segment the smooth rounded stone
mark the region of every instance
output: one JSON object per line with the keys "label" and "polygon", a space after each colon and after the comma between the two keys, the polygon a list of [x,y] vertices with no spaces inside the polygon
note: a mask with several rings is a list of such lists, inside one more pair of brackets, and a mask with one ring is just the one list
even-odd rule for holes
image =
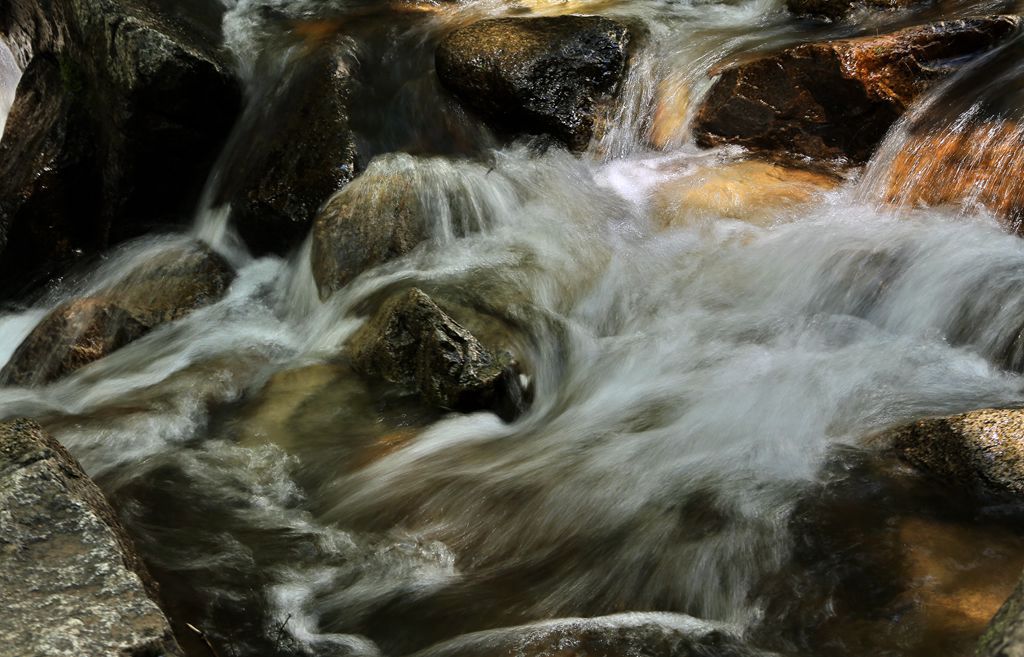
{"label": "smooth rounded stone", "polygon": [[927,6],[933,0],[786,0],[786,6],[791,14],[835,21],[844,19],[859,10],[882,11],[892,11],[909,9],[918,6]]}
{"label": "smooth rounded stone", "polygon": [[890,127],[919,95],[940,80],[1016,32],[1021,20],[1015,16],[992,16],[940,22],[904,29],[890,34],[807,44],[766,55],[723,69],[703,102],[695,120],[694,135],[702,148],[733,144],[777,156],[799,156],[856,164],[867,162]]}
{"label": "smooth rounded stone", "polygon": [[281,86],[263,91],[250,108],[225,157],[225,179],[216,199],[217,204],[231,203],[232,222],[248,246],[257,255],[268,253],[286,254],[306,236],[321,206],[336,192],[355,177],[357,152],[354,136],[349,126],[348,105],[352,83],[344,50],[337,42],[315,46],[314,52],[300,57],[291,63]]}
{"label": "smooth rounded stone", "polygon": [[11,45],[17,62],[25,67],[0,148],[0,277],[4,282],[0,297],[16,296],[35,279],[61,272],[76,258],[97,253],[109,245],[145,232],[150,226],[188,221],[216,156],[220,152],[241,108],[241,90],[227,59],[205,30],[195,29],[167,4],[146,0],[11,0],[0,5],[0,35]]}
{"label": "smooth rounded stone", "polygon": [[75,459],[56,441],[30,420],[16,420],[0,424],[0,514],[3,530],[0,534],[0,597],[3,601],[3,612],[0,616],[0,652],[6,655],[60,657],[105,656],[141,657],[182,655],[167,620],[155,602],[156,587],[114,513],[94,483],[85,474]]}
{"label": "smooth rounded stone", "polygon": [[884,192],[888,202],[899,205],[921,206],[960,205],[968,208],[983,207],[996,216],[1007,229],[1019,233],[1024,215],[1024,128],[1013,122],[990,121],[966,124],[949,130],[910,135],[886,169]]}
{"label": "smooth rounded stone", "polygon": [[1022,579],[1013,592],[1006,600],[992,619],[980,640],[975,653],[975,657],[1024,657],[1024,579]]}
{"label": "smooth rounded stone", "polygon": [[511,134],[545,134],[553,136],[575,150],[585,150],[594,134],[595,119],[601,105],[615,93],[626,69],[630,36],[627,26],[606,18],[593,16],[558,16],[534,18],[505,18],[484,20],[456,30],[443,40],[436,51],[436,68],[441,83],[466,105],[500,131]]}
{"label": "smooth rounded stone", "polygon": [[929,472],[944,479],[969,485],[980,485],[997,492],[1015,495],[1024,494],[1024,409],[986,409],[955,416],[922,420],[887,433],[883,437],[902,457]]}
{"label": "smooth rounded stone", "polygon": [[443,311],[431,298],[419,289],[413,288],[386,301],[372,318],[350,339],[347,350],[355,369],[365,375],[417,391],[425,402],[442,408],[464,412],[491,410],[504,419],[512,419],[521,412],[523,395],[516,372]]}
{"label": "smooth rounded stone", "polygon": [[655,221],[660,228],[677,228],[720,218],[734,219],[760,226],[768,226],[784,217],[787,212],[820,199],[824,193],[838,186],[839,179],[826,174],[752,160],[731,163],[721,166],[701,167],[665,182],[655,191],[652,202]]}
{"label": "smooth rounded stone", "polygon": [[18,347],[0,373],[0,385],[37,386],[57,380],[117,350],[162,324],[179,319],[198,308],[215,302],[224,296],[236,274],[224,258],[204,245],[198,243],[166,250],[140,264],[112,285],[95,293],[92,297],[67,301],[48,313]]}
{"label": "smooth rounded stone", "polygon": [[317,217],[313,228],[311,264],[320,299],[325,300],[334,292],[342,288],[364,271],[408,253],[429,236],[427,220],[412,174],[388,171],[378,174],[371,170],[358,178],[330,200]]}
{"label": "smooth rounded stone", "polygon": [[577,618],[561,619],[516,627],[484,631],[461,636],[418,652],[412,657],[631,657],[639,655],[655,657],[767,657],[768,654],[745,646],[727,626],[703,621],[685,615],[664,613],[628,613],[588,619]]}

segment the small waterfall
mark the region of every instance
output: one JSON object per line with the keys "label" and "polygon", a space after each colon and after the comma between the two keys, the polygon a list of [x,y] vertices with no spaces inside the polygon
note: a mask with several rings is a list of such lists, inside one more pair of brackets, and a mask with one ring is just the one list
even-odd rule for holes
{"label": "small waterfall", "polygon": [[0,41],[0,139],[2,137],[9,112],[14,102],[16,89],[21,75],[21,70],[16,61],[14,55],[1,38]]}

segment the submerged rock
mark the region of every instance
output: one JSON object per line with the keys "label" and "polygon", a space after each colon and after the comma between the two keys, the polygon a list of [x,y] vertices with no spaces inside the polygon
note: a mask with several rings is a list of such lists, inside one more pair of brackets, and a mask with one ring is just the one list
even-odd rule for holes
{"label": "submerged rock", "polygon": [[370,320],[350,340],[348,350],[354,368],[365,375],[416,390],[427,403],[448,409],[465,412],[489,409],[505,419],[513,418],[521,411],[523,394],[516,372],[441,309],[430,297],[420,290],[413,288],[388,300]]}
{"label": "submerged rock", "polygon": [[354,181],[329,201],[317,217],[313,228],[311,266],[321,300],[325,299],[364,271],[407,253],[428,237],[428,226],[413,177],[402,172],[385,172],[378,175],[368,172]]}
{"label": "submerged rock", "polygon": [[1014,123],[994,121],[967,124],[945,131],[911,135],[896,154],[886,171],[884,192],[888,201],[896,204],[933,206],[955,204],[970,208],[983,207],[995,215],[1009,230],[1020,233],[1024,213],[1024,128]]}
{"label": "submerged rock", "polygon": [[348,102],[351,91],[351,78],[343,49],[337,43],[323,46],[291,63],[282,87],[267,91],[250,110],[245,127],[229,150],[226,179],[217,201],[232,204],[232,223],[255,254],[286,253],[304,238],[322,205],[356,175],[356,152],[355,137],[349,126]]}
{"label": "submerged rock", "polygon": [[1024,657],[1024,580],[1023,578],[992,619],[979,642],[975,653],[976,657]]}
{"label": "submerged rock", "polygon": [[223,258],[203,245],[192,245],[165,251],[128,272],[120,281],[88,298],[69,300],[47,314],[23,341],[0,372],[0,385],[36,386],[50,383],[100,359],[144,335],[161,324],[178,319],[199,307],[215,302],[223,296],[234,277],[234,272]]}
{"label": "submerged rock", "polygon": [[0,533],[0,591],[5,609],[0,616],[0,645],[4,654],[61,656],[116,655],[130,657],[182,655],[167,620],[151,597],[156,589],[134,547],[99,490],[69,453],[32,421],[17,420],[0,424],[0,517],[3,529]]}
{"label": "submerged rock", "polygon": [[998,492],[1016,495],[1024,494],[1024,409],[986,409],[955,416],[922,420],[890,432],[884,437],[903,458],[941,478],[970,485],[979,485]]}
{"label": "submerged rock", "polygon": [[1020,19],[1014,16],[991,16],[941,22],[897,31],[891,34],[801,45],[727,68],[710,90],[696,117],[694,131],[698,144],[704,147],[733,144],[779,156],[794,155],[859,163],[867,161],[892,124],[920,94],[936,82],[1018,30]]}
{"label": "submerged rock", "polygon": [[414,657],[627,657],[635,655],[656,655],[660,657],[768,657],[765,653],[747,647],[725,626],[702,621],[685,615],[663,613],[630,613],[589,619],[562,619],[515,627],[484,631],[462,636],[415,653]]}
{"label": "submerged rock", "polygon": [[211,42],[211,31],[195,29],[193,22],[181,20],[179,11],[164,11],[159,4],[137,0],[9,0],[0,7],[0,35],[11,44],[18,59],[26,67],[0,147],[0,276],[6,284],[0,294],[11,296],[35,275],[50,276],[81,254],[95,253],[112,243],[142,233],[150,225],[183,221],[190,216],[213,161],[221,149],[241,105],[241,91],[218,44]]}
{"label": "submerged rock", "polygon": [[537,18],[507,18],[484,20],[455,31],[442,41],[436,53],[436,69],[442,84],[470,108],[501,131],[512,134],[549,134],[576,150],[585,150],[591,139],[599,106],[615,92],[625,72],[630,35],[626,26],[606,18],[591,16],[560,16]]}
{"label": "submerged rock", "polygon": [[835,188],[839,181],[834,177],[821,173],[786,167],[758,161],[742,161],[714,167],[701,167],[664,183],[656,191],[653,200],[655,218],[661,228],[672,228],[690,225],[701,221],[723,217],[765,226],[785,217],[785,212],[818,199],[828,190]]}

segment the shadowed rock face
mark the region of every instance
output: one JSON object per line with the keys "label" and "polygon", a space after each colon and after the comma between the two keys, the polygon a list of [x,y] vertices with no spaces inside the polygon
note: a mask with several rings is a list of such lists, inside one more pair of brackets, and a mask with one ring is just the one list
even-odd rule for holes
{"label": "shadowed rock face", "polygon": [[625,71],[629,33],[624,25],[605,18],[582,16],[561,16],[546,18],[509,18],[484,20],[453,32],[440,45],[436,54],[436,67],[441,83],[464,103],[499,130],[511,134],[550,134],[575,150],[585,150],[593,134],[595,117],[600,102],[614,93]]}
{"label": "shadowed rock face", "polygon": [[201,30],[154,2],[102,0],[10,0],[0,7],[0,33],[12,46],[16,59],[26,67],[0,147],[0,277],[4,282],[0,296],[13,297],[34,275],[44,277],[63,269],[69,261],[145,231],[150,225],[180,222],[189,219],[210,168],[236,118],[241,102],[241,90],[209,29]]}
{"label": "shadowed rock face", "polygon": [[994,491],[1017,496],[1024,493],[1024,410],[1012,409],[986,409],[951,417],[922,420],[891,432],[886,437],[902,457],[941,478],[970,486],[982,486]]}
{"label": "shadowed rock face", "polygon": [[1023,578],[1014,591],[993,618],[978,644],[976,657],[1024,657],[1024,580]]}
{"label": "shadowed rock face", "polygon": [[0,615],[0,649],[3,654],[79,657],[85,655],[116,655],[131,657],[182,655],[167,620],[151,597],[156,591],[139,556],[96,485],[87,477],[73,457],[33,421],[17,420],[0,424],[0,516],[4,532],[0,533],[0,592],[5,610]]}
{"label": "shadowed rock face", "polygon": [[[348,105],[352,82],[342,47],[330,44],[293,62],[281,87],[265,90],[246,114],[246,122],[236,141],[228,149],[226,179],[217,199],[218,204],[231,203],[232,222],[254,254],[286,253],[306,236],[321,206],[338,190],[355,177],[357,152],[353,133],[350,129]],[[259,129],[258,139],[249,131]]]}
{"label": "shadowed rock face", "polygon": [[827,160],[842,159],[855,164],[867,161],[893,123],[922,92],[972,58],[988,50],[1017,30],[1021,21],[1017,17],[997,16],[943,22],[910,28],[887,35],[808,44],[792,48],[726,69],[707,95],[694,123],[694,135],[703,148],[731,143],[776,155],[792,154]]}
{"label": "shadowed rock face", "polygon": [[354,368],[362,374],[417,391],[427,403],[446,409],[461,411],[491,410],[507,420],[521,412],[522,392],[515,372],[435,304],[432,299],[420,290],[414,288],[387,301],[365,326],[352,337],[347,349]]}
{"label": "shadowed rock face", "polygon": [[36,386],[50,383],[100,359],[144,335],[159,325],[179,319],[194,310],[219,300],[226,292],[234,276],[233,270],[221,256],[201,244],[166,251],[136,268],[115,284],[91,297],[65,302],[46,315],[20,345],[0,372],[0,385]]}

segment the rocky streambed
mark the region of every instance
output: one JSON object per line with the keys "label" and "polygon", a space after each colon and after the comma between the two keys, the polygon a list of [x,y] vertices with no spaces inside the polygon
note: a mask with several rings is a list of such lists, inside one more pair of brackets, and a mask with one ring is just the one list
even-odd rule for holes
{"label": "rocky streambed", "polygon": [[1021,9],[1012,3],[563,1],[7,0],[0,16],[0,655],[349,655],[496,656],[1013,655],[1019,653],[1024,528],[1024,244],[1021,240]]}

